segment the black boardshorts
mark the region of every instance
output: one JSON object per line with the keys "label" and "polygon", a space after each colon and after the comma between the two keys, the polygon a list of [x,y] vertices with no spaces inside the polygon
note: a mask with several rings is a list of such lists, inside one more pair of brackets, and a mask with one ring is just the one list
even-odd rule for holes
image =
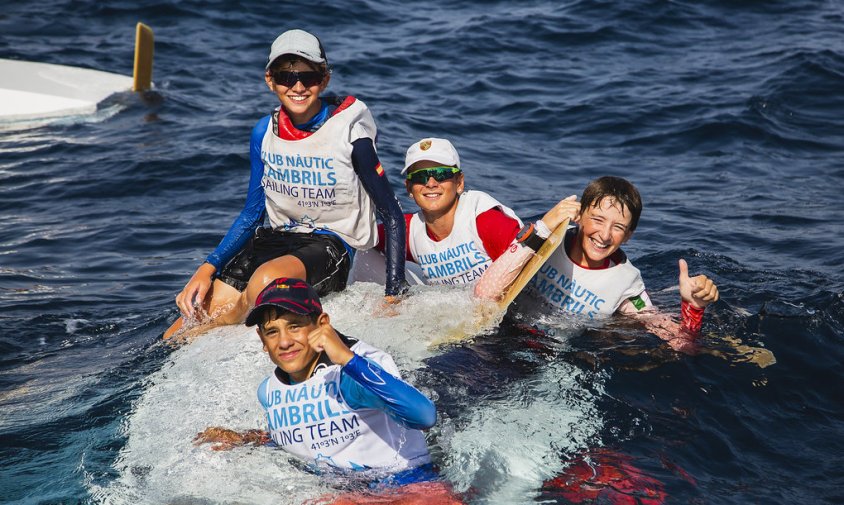
{"label": "black boardshorts", "polygon": [[228,263],[223,268],[217,278],[240,291],[244,291],[250,278],[257,268],[268,261],[282,256],[289,255],[296,257],[304,264],[307,274],[307,282],[312,285],[320,296],[345,289],[351,263],[349,255],[342,241],[336,235],[324,233],[299,233],[279,231],[268,228],[258,228],[254,235],[239,253]]}

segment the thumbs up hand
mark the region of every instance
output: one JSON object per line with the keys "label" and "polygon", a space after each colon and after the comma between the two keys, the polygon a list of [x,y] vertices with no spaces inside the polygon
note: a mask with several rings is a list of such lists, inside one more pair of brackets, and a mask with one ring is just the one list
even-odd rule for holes
{"label": "thumbs up hand", "polygon": [[717,286],[706,276],[701,274],[690,278],[688,272],[688,267],[687,262],[683,259],[679,259],[679,282],[680,294],[682,299],[698,309],[702,309],[719,299],[719,294]]}

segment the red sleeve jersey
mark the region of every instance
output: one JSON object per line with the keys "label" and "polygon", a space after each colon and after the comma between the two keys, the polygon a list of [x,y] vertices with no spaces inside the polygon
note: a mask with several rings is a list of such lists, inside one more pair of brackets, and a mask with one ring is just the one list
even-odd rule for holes
{"label": "red sleeve jersey", "polygon": [[[520,228],[518,221],[510,217],[498,208],[492,208],[476,216],[476,223],[478,234],[481,239],[485,249],[494,262],[508,247],[515,238]],[[378,224],[379,243],[375,248],[383,253],[385,245],[385,234],[383,224]],[[414,214],[404,214],[406,226],[406,243],[410,245],[410,221]],[[408,247],[406,257],[407,261],[414,261]],[[433,240],[437,240],[429,231],[428,236]]]}
{"label": "red sleeve jersey", "polygon": [[520,229],[518,221],[510,217],[498,208],[493,208],[478,215],[476,219],[478,234],[482,241],[485,249],[493,261],[503,254],[515,238]]}

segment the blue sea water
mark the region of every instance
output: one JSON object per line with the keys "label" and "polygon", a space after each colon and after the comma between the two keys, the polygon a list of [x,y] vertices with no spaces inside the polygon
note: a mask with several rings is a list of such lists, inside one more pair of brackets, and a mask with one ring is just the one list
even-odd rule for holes
{"label": "blue sea water", "polygon": [[[441,420],[429,435],[432,453],[447,479],[472,503],[569,503],[565,498],[539,489],[582,451],[601,446],[631,457],[638,468],[663,483],[670,503],[844,503],[844,399],[840,388],[844,320],[844,204],[844,5],[835,1],[721,1],[407,2],[362,0],[306,3],[45,0],[6,3],[0,13],[0,57],[63,64],[131,74],[134,24],[141,20],[155,29],[155,91],[112,96],[90,117],[69,118],[37,127],[0,129],[0,501],[7,503],[299,503],[330,489],[277,454],[246,450],[222,456],[181,442],[202,422],[260,424],[252,389],[268,368],[252,335],[237,329],[221,330],[178,350],[160,344],[161,333],[178,314],[172,299],[240,211],[248,178],[248,135],[253,124],[276,104],[261,76],[269,44],[282,30],[300,26],[321,36],[334,71],[329,91],[356,96],[370,105],[379,127],[379,154],[404,208],[413,209],[398,175],[407,145],[424,136],[446,136],[458,147],[470,187],[490,192],[525,217],[534,217],[601,174],[624,175],[639,187],[646,205],[636,235],[626,248],[662,310],[677,313],[677,258],[717,281],[723,299],[706,311],[704,354],[678,356],[638,325],[616,322],[584,328],[556,318],[529,320],[547,331],[540,337],[515,324],[443,352],[430,352],[423,343],[444,329],[451,309],[462,306],[461,292],[422,289],[395,320],[360,317],[379,297],[377,288],[358,286],[326,302],[353,334],[389,349],[414,383],[436,398]],[[771,351],[777,363],[760,368],[741,346]]]}

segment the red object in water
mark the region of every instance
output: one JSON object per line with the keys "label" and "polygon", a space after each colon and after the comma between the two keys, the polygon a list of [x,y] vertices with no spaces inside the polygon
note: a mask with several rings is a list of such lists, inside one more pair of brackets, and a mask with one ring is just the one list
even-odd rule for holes
{"label": "red object in water", "polygon": [[560,475],[544,483],[542,490],[544,497],[561,497],[572,503],[585,503],[598,501],[614,505],[662,505],[667,497],[662,482],[646,475],[631,463],[632,457],[604,449],[596,449],[581,456]]}
{"label": "red object in water", "polygon": [[421,482],[378,491],[369,491],[336,495],[328,495],[306,502],[306,505],[463,505],[463,501],[455,494],[450,485],[443,482]]}

